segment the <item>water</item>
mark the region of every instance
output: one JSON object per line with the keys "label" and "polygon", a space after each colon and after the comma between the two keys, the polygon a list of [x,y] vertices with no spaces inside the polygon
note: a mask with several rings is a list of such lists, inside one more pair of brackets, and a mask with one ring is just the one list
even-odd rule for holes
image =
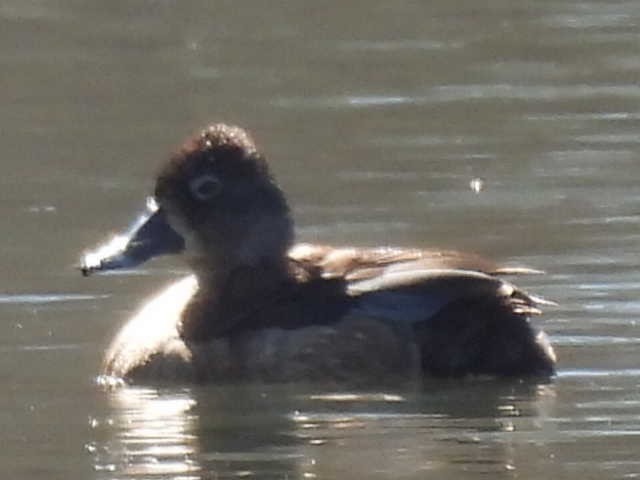
{"label": "water", "polygon": [[[230,2],[49,2],[8,0],[0,6],[1,163],[0,312],[0,406],[3,444],[0,465],[7,478],[185,479],[240,478],[636,478],[640,476],[639,259],[640,91],[639,8],[635,1],[590,1],[394,2]],[[214,119],[235,122],[252,130],[292,202],[301,240],[339,244],[435,246],[472,250],[510,264],[527,264],[549,274],[518,279],[522,287],[560,303],[538,321],[550,335],[560,357],[558,376],[548,384],[484,381],[442,382],[386,387],[371,391],[316,385],[278,386],[252,385],[104,390],[94,384],[104,348],[117,329],[144,298],[185,271],[177,259],[159,259],[132,274],[83,279],[74,268],[83,250],[124,226],[144,204],[159,164],[185,135]]]}

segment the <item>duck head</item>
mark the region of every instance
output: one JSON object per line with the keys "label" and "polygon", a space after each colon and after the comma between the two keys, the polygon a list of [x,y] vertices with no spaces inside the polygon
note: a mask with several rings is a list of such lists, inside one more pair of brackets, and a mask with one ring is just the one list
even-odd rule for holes
{"label": "duck head", "polygon": [[286,255],[293,238],[293,229],[288,206],[282,192],[275,182],[263,157],[246,131],[238,127],[221,124],[214,124],[189,138],[172,156],[157,177],[153,197],[148,203],[146,212],[125,235],[117,237],[107,245],[85,255],[82,261],[81,269],[84,275],[121,268],[132,268],[157,255],[176,253],[184,253],[188,263],[199,278],[224,275],[239,268],[264,268],[286,275],[287,265]]}

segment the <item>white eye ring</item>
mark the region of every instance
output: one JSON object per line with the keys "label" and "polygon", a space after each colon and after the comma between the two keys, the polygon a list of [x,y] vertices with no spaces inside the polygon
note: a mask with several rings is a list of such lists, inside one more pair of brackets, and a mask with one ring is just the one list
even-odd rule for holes
{"label": "white eye ring", "polygon": [[189,187],[194,197],[199,200],[204,201],[210,200],[220,192],[222,188],[222,182],[215,176],[210,174],[206,174],[193,179],[189,183]]}

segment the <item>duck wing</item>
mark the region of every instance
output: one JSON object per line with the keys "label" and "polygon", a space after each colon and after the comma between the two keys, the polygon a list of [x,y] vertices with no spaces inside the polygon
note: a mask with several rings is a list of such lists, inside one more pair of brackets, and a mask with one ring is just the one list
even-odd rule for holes
{"label": "duck wing", "polygon": [[492,275],[531,274],[544,272],[525,267],[510,267],[500,266],[478,255],[451,250],[439,250],[385,247],[381,248],[337,248],[325,245],[302,243],[294,246],[289,252],[289,256],[294,262],[307,266],[311,266],[324,278],[338,278],[342,277],[350,281],[360,280],[377,277],[394,268],[418,271],[434,269],[443,270],[459,270],[483,272]]}
{"label": "duck wing", "polygon": [[350,296],[358,298],[357,307],[358,311],[365,314],[410,324],[428,319],[450,304],[464,300],[479,299],[490,300],[509,306],[514,313],[528,315],[541,313],[537,305],[549,302],[530,295],[510,283],[491,275],[476,271],[448,269],[430,269],[416,268],[416,263],[399,268],[395,265],[389,267],[382,273],[373,277],[348,282],[347,292]]}
{"label": "duck wing", "polygon": [[545,334],[533,328],[529,320],[530,316],[540,314],[539,305],[551,303],[529,294],[510,283],[497,277],[477,271],[449,269],[428,269],[416,268],[416,262],[401,266],[397,264],[390,265],[380,275],[348,282],[347,293],[356,300],[349,314],[380,319],[394,326],[397,332],[416,344],[420,353],[422,369],[427,374],[447,377],[474,374],[505,375],[550,375],[554,373],[555,355]]}
{"label": "duck wing", "polygon": [[338,248],[322,245],[304,243],[295,245],[289,252],[290,258],[310,276],[327,280],[333,279],[342,281],[347,295],[357,300],[359,312],[407,323],[425,320],[452,303],[467,299],[487,299],[504,304],[516,314],[529,315],[542,313],[536,306],[553,303],[529,294],[497,276],[507,274],[544,273],[525,267],[501,267],[477,255],[450,250],[434,250],[395,248]]}

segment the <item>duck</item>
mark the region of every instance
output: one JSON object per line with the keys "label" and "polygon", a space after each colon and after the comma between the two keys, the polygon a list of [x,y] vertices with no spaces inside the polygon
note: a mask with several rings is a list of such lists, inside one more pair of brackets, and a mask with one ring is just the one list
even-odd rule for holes
{"label": "duck", "polygon": [[291,209],[266,160],[247,131],[237,126],[216,122],[193,134],[173,153],[159,171],[146,211],[128,231],[82,257],[80,268],[83,275],[133,268],[159,255],[180,254],[193,273],[172,283],[149,301],[121,328],[105,352],[102,375],[132,383],[172,381],[201,383],[249,380],[288,382],[325,380],[377,382],[384,378],[535,377],[554,376],[556,357],[547,335],[530,322],[548,302],[513,285],[503,276],[540,272],[524,267],[501,267],[477,255],[452,250],[382,247],[343,247],[295,242]]}

